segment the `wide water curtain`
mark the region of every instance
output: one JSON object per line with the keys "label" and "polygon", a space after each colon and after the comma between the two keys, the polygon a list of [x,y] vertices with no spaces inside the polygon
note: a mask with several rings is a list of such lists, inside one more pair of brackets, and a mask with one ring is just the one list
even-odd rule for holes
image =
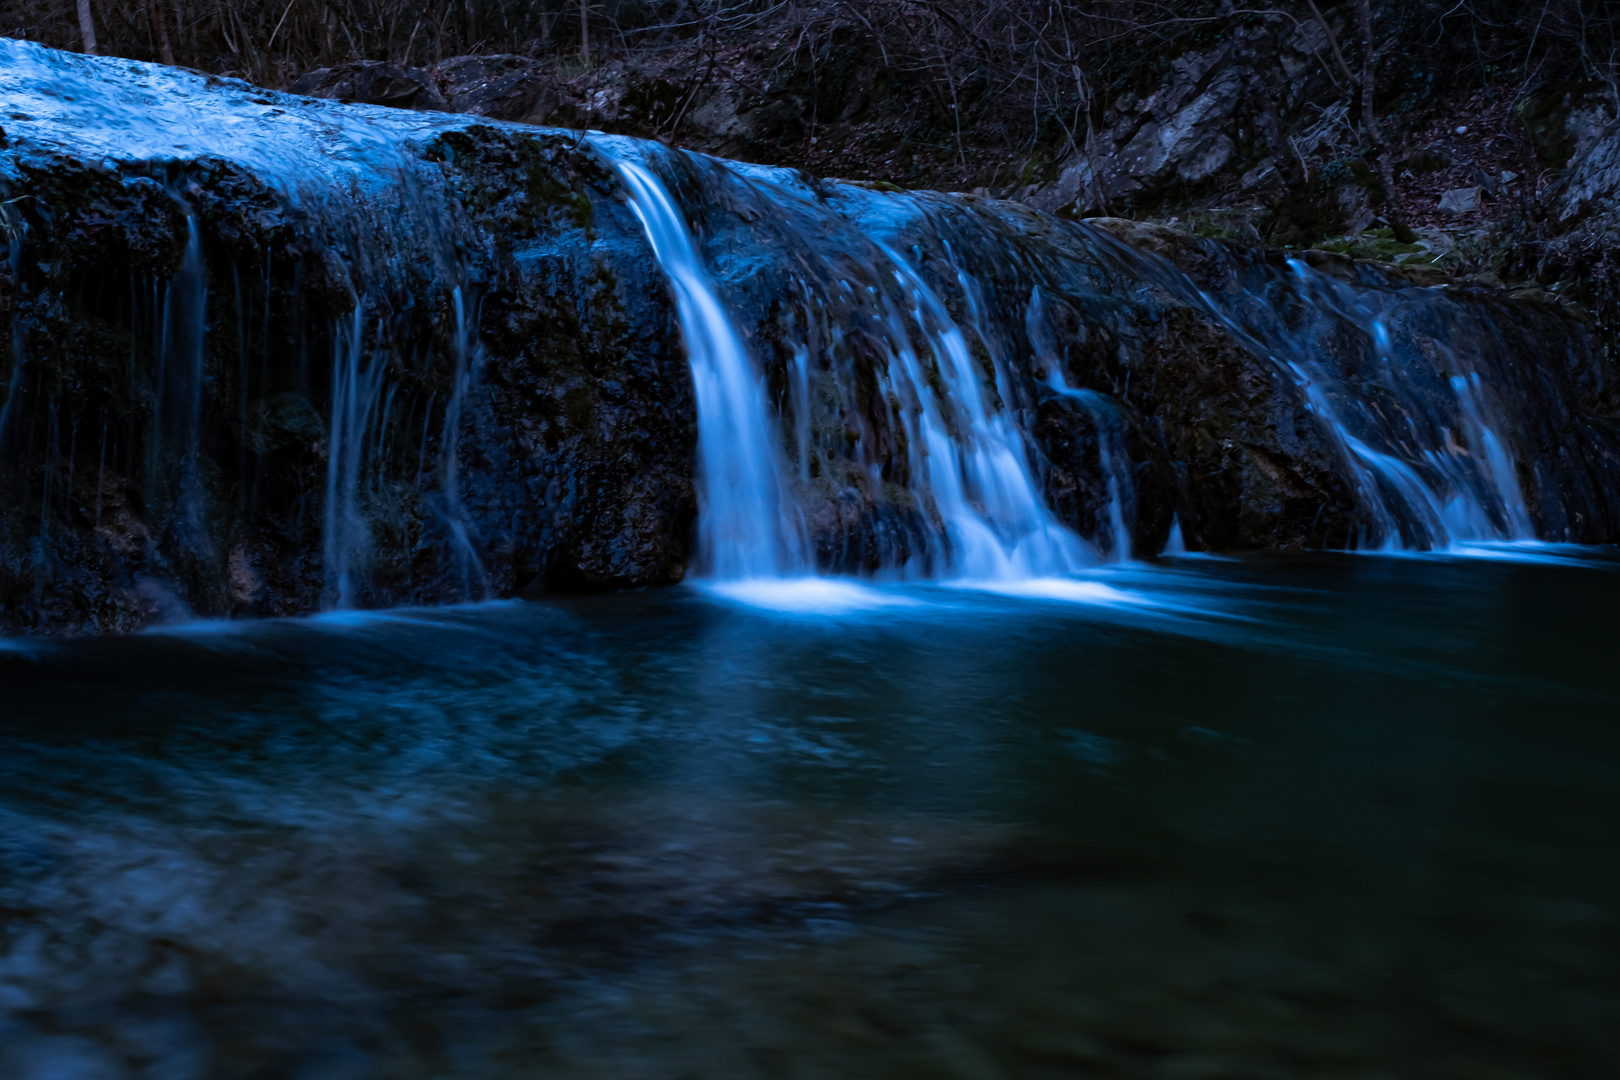
{"label": "wide water curtain", "polygon": [[632,196],[632,205],[673,288],[693,379],[699,428],[699,550],[696,568],[701,575],[726,580],[782,577],[809,573],[810,563],[804,527],[784,484],[784,463],[763,380],[717,296],[678,206],[657,176],[641,163],[621,159],[616,165]]}
{"label": "wide water curtain", "polygon": [[[845,326],[862,323],[881,357],[872,375],[883,399],[894,406],[876,421],[902,429],[891,441],[905,462],[870,459],[860,445],[823,447],[821,453],[857,457],[868,495],[901,476],[907,500],[919,510],[923,535],[908,553],[879,556],[874,570],[985,582],[1073,573],[1096,560],[1087,545],[1052,515],[1032,468],[1024,432],[1008,403],[1005,364],[991,349],[988,373],[939,295],[906,256],[875,238],[856,233],[843,238],[870,256],[851,266],[799,237],[790,254],[822,280],[805,295],[832,304]],[[673,197],[650,168],[634,160],[616,161],[656,255],[674,290],[696,394],[699,429],[699,573],[721,579],[779,577],[809,573],[812,568],[804,517],[787,482],[779,422],[764,381],[719,297]],[[802,486],[810,483],[810,369],[836,370],[846,400],[859,376],[825,353],[827,334],[818,343],[808,336],[793,343],[794,407]],[[748,186],[772,216],[787,221],[795,212],[793,195],[762,182]],[[977,285],[969,275],[952,267],[972,318],[978,319]],[[863,493],[845,487],[846,505],[859,505]],[[974,334],[988,346],[994,337],[975,325]]]}

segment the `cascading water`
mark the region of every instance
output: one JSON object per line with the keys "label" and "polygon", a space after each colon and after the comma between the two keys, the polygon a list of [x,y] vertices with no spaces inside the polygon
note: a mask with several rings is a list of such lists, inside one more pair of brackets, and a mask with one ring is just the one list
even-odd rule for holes
{"label": "cascading water", "polygon": [[[24,323],[14,318],[11,322],[10,339],[12,358],[12,368],[7,381],[5,399],[0,405],[0,455],[7,449],[7,437],[12,417],[16,410],[24,368],[22,358],[26,355]],[[6,262],[12,280],[20,278],[23,236],[26,226],[18,220],[8,202],[0,199],[0,230],[4,231],[6,242]]]}
{"label": "cascading water", "polygon": [[[1030,466],[1023,434],[1009,409],[1004,365],[990,352],[991,390],[962,330],[933,289],[899,252],[874,239],[869,246],[887,272],[856,298],[848,280],[837,281],[833,306],[866,305],[885,359],[879,384],[897,403],[895,421],[905,434],[910,492],[933,525],[935,544],[890,570],[933,577],[992,582],[1071,573],[1096,562],[1086,545],[1054,517],[1041,495]],[[621,157],[616,161],[656,255],[674,290],[695,381],[699,423],[700,569],[718,578],[758,578],[805,574],[810,569],[803,511],[794,504],[780,441],[763,382],[718,295],[672,196],[649,167]],[[791,369],[801,487],[809,481],[809,369],[816,359],[808,341],[796,343]],[[958,268],[956,276],[974,312],[972,279]],[[597,144],[612,157],[611,142]],[[828,297],[814,301],[824,311]]]}
{"label": "cascading water", "polygon": [[442,486],[445,526],[450,537],[455,574],[466,597],[480,600],[488,595],[488,583],[461,500],[459,468],[459,434],[466,397],[481,366],[482,356],[476,337],[476,320],[468,311],[462,287],[458,285],[452,289],[452,304],[455,323],[454,338],[455,368],[450,399],[447,405],[443,429],[445,433],[442,466]]}
{"label": "cascading water", "polygon": [[[1272,363],[1295,384],[1338,448],[1373,527],[1359,545],[1385,550],[1451,549],[1477,541],[1534,540],[1535,533],[1513,460],[1479,371],[1447,341],[1447,326],[1427,327],[1430,346],[1446,369],[1437,373],[1449,402],[1421,383],[1437,375],[1399,362],[1392,351],[1389,319],[1400,316],[1401,294],[1387,289],[1351,287],[1311,268],[1299,258],[1289,259],[1290,283],[1269,282],[1285,295],[1266,296],[1261,288],[1242,288],[1233,299],[1212,294],[1163,259],[1130,248],[1098,232],[1092,237],[1101,251],[1219,321],[1247,349]],[[1331,354],[1282,315],[1283,300],[1358,329],[1370,344],[1373,369],[1351,379],[1331,369],[1324,358]]]}
{"label": "cascading water", "polygon": [[[942,240],[940,266],[955,286],[963,323],[888,236],[928,211],[888,209],[875,217],[868,204],[842,210],[844,232],[817,237],[806,219],[824,213],[769,171],[713,165],[714,183],[774,221],[785,250],[804,270],[788,284],[802,312],[786,363],[782,423],[668,192],[647,165],[619,164],[676,293],[699,387],[705,565],[720,576],[761,576],[807,569],[802,555],[783,563],[779,553],[807,551],[802,500],[832,456],[847,452],[858,464],[844,473],[842,501],[899,483],[920,517],[908,526],[914,539],[865,559],[868,569],[941,578],[1003,580],[1070,573],[1097,562],[1097,553],[1055,518],[1030,462],[1028,420],[1019,413],[1002,351],[1032,348],[1051,391],[1081,410],[1096,433],[1095,451],[1107,508],[1092,542],[1112,560],[1131,557],[1135,493],[1117,398],[1068,384],[1045,339],[1039,281],[1051,273],[1034,264],[1021,342],[989,324],[979,286]],[[1521,539],[1535,535],[1512,455],[1481,374],[1453,352],[1444,381],[1452,403],[1434,403],[1405,383],[1412,374],[1395,371],[1386,322],[1402,299],[1384,290],[1349,287],[1293,262],[1290,300],[1339,325],[1355,326],[1372,342],[1380,400],[1370,400],[1330,366],[1321,342],[1303,336],[1255,294],[1243,293],[1236,302],[1200,287],[1167,262],[1098,235],[1086,235],[1088,249],[1201,310],[1289,379],[1341,457],[1367,519],[1358,547],[1448,549],[1473,541]],[[890,406],[861,416],[845,451],[816,444],[814,373],[846,365],[852,331],[864,341],[878,392]],[[778,427],[791,431],[798,476],[785,463]],[[850,414],[862,411],[841,379],[837,390]],[[1449,348],[1438,329],[1435,348]]]}
{"label": "cascading water", "polygon": [[[390,323],[416,306],[414,274],[448,284],[450,388],[438,432],[423,422],[420,439],[439,444],[439,468],[413,477],[443,537],[440,564],[456,582],[440,595],[477,599],[487,594],[487,582],[462,499],[457,444],[463,404],[480,369],[476,304],[468,305],[466,288],[475,278],[442,185],[407,140],[435,132],[418,117],[389,110],[336,109],[316,122],[246,84],[212,81],[212,93],[199,100],[186,77],[144,65],[59,54],[20,42],[0,41],[0,90],[27,103],[37,146],[95,146],[106,164],[143,174],[124,183],[165,193],[183,217],[185,242],[178,269],[142,288],[150,298],[132,300],[136,353],[130,361],[128,398],[151,401],[151,417],[122,416],[125,446],[140,448],[141,461],[113,459],[114,470],[143,474],[143,504],[161,511],[188,557],[212,562],[224,554],[212,540],[210,463],[203,461],[216,388],[234,386],[234,436],[243,440],[238,471],[262,471],[266,414],[291,408],[326,389],[324,497],[316,490],[323,605],[345,607],[384,600],[369,584],[379,513],[399,513],[400,490],[379,484],[380,461],[400,422],[391,412],[402,385],[397,357],[417,349],[409,340],[396,345]],[[273,312],[275,256],[301,259],[302,251],[265,244],[258,270],[233,265],[235,311],[214,289],[218,252],[204,252],[210,226],[194,196],[211,173],[188,173],[187,159],[199,155],[248,167],[295,230],[309,235],[334,293],[347,293],[353,312],[331,315],[323,328],[308,327],[295,268],[292,294]],[[271,376],[273,342],[295,337],[297,351],[316,351],[322,332],[333,353],[328,387],[303,359],[295,377]],[[13,362],[0,418],[3,439],[31,378],[21,319],[11,328]],[[12,206],[1,210],[14,281],[25,227]],[[209,323],[225,317],[236,323],[234,362],[228,374]],[[262,279],[263,312],[244,309],[243,270]],[[256,479],[239,485],[241,518],[252,520]],[[250,385],[262,396],[256,409],[250,401]],[[257,317],[259,341],[245,329]],[[77,439],[67,436],[70,463]],[[99,472],[106,473],[104,436]]]}
{"label": "cascading water", "polygon": [[[911,322],[929,344],[933,363],[925,367],[909,343],[906,328],[890,320],[890,379],[904,379],[913,406],[908,412],[914,450],[912,475],[927,477],[921,489],[942,522],[948,552],[931,569],[935,575],[981,581],[1002,581],[1073,573],[1094,561],[1081,540],[1056,520],[1039,493],[1031,472],[1022,435],[1005,404],[1008,395],[1002,365],[990,354],[997,394],[995,407],[987,400],[982,373],[969,351],[966,337],[932,289],[899,254],[885,247],[898,283],[912,299]],[[959,269],[957,275],[972,310],[973,293],[970,280]],[[937,392],[933,375],[945,392]]]}
{"label": "cascading water", "polygon": [[[157,463],[165,440],[177,455],[178,478],[173,499],[178,518],[193,546],[206,551],[209,542],[205,525],[206,501],[199,458],[206,363],[208,284],[201,243],[201,230],[194,210],[186,208],[187,239],[179,273],[166,287],[161,322],[153,424],[165,439],[151,439],[152,468],[148,474],[155,479],[161,473]],[[165,404],[174,416],[165,415]]]}
{"label": "cascading water", "polygon": [[[1070,387],[1055,356],[1056,348],[1048,333],[1040,290],[1036,288],[1032,292],[1025,314],[1025,333],[1037,357],[1047,368],[1046,384],[1062,398],[1076,403],[1089,419],[1096,433],[1099,464],[1106,483],[1108,515],[1107,554],[1112,561],[1127,561],[1132,555],[1134,504],[1134,487],[1117,407],[1097,391]],[[1171,527],[1179,542],[1179,524]]]}
{"label": "cascading water", "polygon": [[1078,403],[1088,416],[1096,430],[1100,466],[1105,477],[1108,500],[1109,538],[1108,554],[1113,559],[1123,561],[1131,556],[1132,531],[1128,518],[1127,502],[1132,497],[1132,484],[1129,468],[1117,429],[1120,423],[1111,404],[1095,391],[1075,389],[1067,385],[1061,372],[1053,367],[1047,384],[1060,396]]}
{"label": "cascading water", "polygon": [[368,358],[364,351],[364,304],[356,297],[352,318],[345,332],[335,336],[333,348],[332,396],[324,523],[324,560],[328,606],[354,607],[360,584],[357,579],[371,547],[371,531],[358,503],[363,476],[365,438],[381,398],[385,367],[379,358]]}
{"label": "cascading water", "polygon": [[803,530],[784,483],[780,444],[767,404],[764,385],[710,281],[677,205],[653,172],[640,163],[621,159],[617,164],[654,253],[673,288],[692,373],[699,425],[699,572],[721,579],[775,578],[809,571]]}
{"label": "cascading water", "polygon": [[[1325,308],[1365,331],[1373,345],[1379,383],[1402,407],[1408,439],[1407,454],[1420,454],[1416,467],[1349,434],[1345,420],[1328,410],[1323,418],[1341,432],[1357,460],[1376,475],[1378,491],[1386,497],[1392,492],[1404,503],[1408,518],[1421,522],[1422,535],[1416,538],[1419,546],[1447,548],[1471,541],[1534,539],[1535,534],[1510,454],[1498,432],[1500,421],[1491,414],[1479,372],[1440,338],[1434,342],[1449,369],[1465,368],[1466,373],[1445,375],[1445,385],[1455,396],[1461,431],[1448,428],[1397,369],[1380,297],[1375,293],[1357,294],[1294,258],[1289,265],[1305,290]],[[1401,536],[1387,503],[1380,506],[1389,523],[1384,536],[1384,546],[1396,546]]]}

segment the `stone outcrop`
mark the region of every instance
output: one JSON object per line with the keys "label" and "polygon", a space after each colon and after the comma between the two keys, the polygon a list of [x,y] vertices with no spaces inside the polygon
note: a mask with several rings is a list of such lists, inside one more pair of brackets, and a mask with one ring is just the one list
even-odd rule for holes
{"label": "stone outcrop", "polygon": [[1620,121],[1616,121],[1591,139],[1573,161],[1553,200],[1553,216],[1560,226],[1568,227],[1591,215],[1620,215]]}
{"label": "stone outcrop", "polygon": [[[1247,133],[1248,147],[1239,147],[1239,121],[1253,111],[1252,95],[1265,95],[1271,108],[1288,118],[1302,118],[1308,106],[1328,107],[1338,95],[1326,65],[1330,48],[1327,30],[1315,20],[1294,22],[1277,19],[1240,33],[1266,39],[1258,50],[1269,58],[1266,71],[1254,74],[1239,53],[1240,43],[1253,53],[1257,45],[1231,37],[1209,50],[1188,52],[1172,61],[1158,88],[1145,96],[1129,91],[1109,104],[1102,127],[1086,134],[1079,149],[1060,165],[1057,182],[1032,194],[1031,203],[1043,209],[1089,215],[1154,205],[1171,192],[1207,187],[1231,174],[1243,173],[1243,186],[1252,188],[1276,179],[1269,150],[1252,130]],[[1330,116],[1328,124],[1305,124],[1303,153],[1312,153],[1323,140],[1339,135]]]}
{"label": "stone outcrop", "polygon": [[406,109],[443,110],[449,106],[429,74],[421,69],[380,61],[358,61],[331,68],[317,69],[302,76],[289,87],[290,93]]}
{"label": "stone outcrop", "polygon": [[571,80],[562,77],[554,66],[514,54],[455,56],[427,69],[375,61],[358,61],[312,71],[295,80],[287,90],[293,94],[413,110],[450,112],[530,125],[573,128],[606,126],[638,110],[623,104],[630,87],[622,64],[613,62]]}

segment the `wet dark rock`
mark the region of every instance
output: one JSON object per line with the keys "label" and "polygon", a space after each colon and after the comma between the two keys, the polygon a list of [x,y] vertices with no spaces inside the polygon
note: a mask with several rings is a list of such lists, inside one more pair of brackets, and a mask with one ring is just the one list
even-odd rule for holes
{"label": "wet dark rock", "polygon": [[[7,378],[0,460],[0,625],[10,632],[117,631],[178,617],[291,615],[334,603],[331,483],[344,451],[334,432],[334,387],[344,379],[358,316],[360,370],[384,373],[365,432],[352,508],[353,603],[383,605],[680,580],[693,507],[690,384],[667,289],[605,163],[572,137],[475,128],[423,132],[404,152],[393,203],[291,197],[248,163],[218,160],[114,161],[19,139],[0,161],[14,260],[0,261],[0,352]],[[201,342],[188,339],[189,303],[201,303]],[[198,231],[200,266],[186,265],[190,222]],[[181,384],[195,345],[201,381]],[[453,286],[465,300],[463,331],[454,308]]]}

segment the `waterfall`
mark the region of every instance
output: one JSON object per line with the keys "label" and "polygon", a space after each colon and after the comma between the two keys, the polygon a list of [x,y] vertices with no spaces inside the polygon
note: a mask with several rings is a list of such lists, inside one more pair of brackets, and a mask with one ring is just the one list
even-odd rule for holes
{"label": "waterfall", "polygon": [[[1088,546],[1055,518],[1043,497],[1031,467],[1023,431],[1012,411],[1004,363],[991,351],[989,379],[941,297],[901,253],[876,238],[867,238],[879,275],[859,297],[846,279],[817,301],[818,307],[866,306],[872,332],[884,351],[878,385],[897,403],[897,419],[907,447],[909,490],[932,523],[933,544],[901,565],[880,568],[907,575],[990,582],[1073,573],[1097,561]],[[719,579],[803,576],[812,570],[803,514],[787,476],[781,438],[761,372],[747,351],[667,188],[646,165],[619,157],[614,160],[657,258],[672,286],[693,375],[699,425],[699,571]],[[808,341],[797,341],[789,367],[801,491],[810,480],[810,368],[815,358]],[[958,267],[955,277],[976,313],[973,279]],[[613,157],[610,143],[597,146]]]}
{"label": "waterfall", "polygon": [[[1246,349],[1269,362],[1294,385],[1339,452],[1373,528],[1357,546],[1385,550],[1448,550],[1472,542],[1534,539],[1535,533],[1502,420],[1474,359],[1457,346],[1463,328],[1447,323],[1444,306],[1408,301],[1427,290],[1354,287],[1319,272],[1298,257],[1288,259],[1289,274],[1281,277],[1229,255],[1230,277],[1241,287],[1212,294],[1162,256],[1136,250],[1097,230],[1081,226],[1096,249],[1137,277],[1151,282],[1215,319]],[[1417,323],[1438,363],[1426,371],[1398,361],[1392,348],[1391,319]],[[1339,324],[1355,328],[1369,347],[1370,369],[1338,363],[1323,337]]]}
{"label": "waterfall", "polygon": [[830,180],[691,154],[632,139],[296,98],[236,81],[0,40],[0,200],[1,510],[0,563],[18,569],[11,595],[40,597],[1,617],[68,629],[138,628],[151,614],[120,582],[148,574],[199,614],[245,616],[698,580],[872,592],[852,580],[994,585],[1062,578],[1158,551],[1329,547],[1441,551],[1534,537],[1601,543],[1620,533],[1620,432],[1594,338],[1558,305],[1475,286],[1417,287],[1409,270],[1303,253],[1262,252],[1126,222],[1063,220],[1011,202]]}
{"label": "waterfall", "polygon": [[1128,520],[1127,500],[1132,496],[1132,481],[1119,427],[1117,412],[1105,398],[1094,391],[1070,388],[1058,369],[1053,367],[1047,384],[1062,397],[1076,402],[1090,419],[1096,431],[1100,466],[1105,479],[1108,502],[1109,534],[1108,554],[1114,561],[1125,561],[1131,557],[1132,530]]}
{"label": "waterfall", "polygon": [[[645,164],[619,165],[676,297],[699,391],[704,567],[723,576],[769,576],[784,571],[770,553],[809,550],[803,524],[810,510],[792,503],[816,485],[809,466],[847,452],[861,468],[844,470],[836,498],[846,504],[899,484],[919,515],[904,553],[879,552],[865,561],[879,573],[990,581],[1070,574],[1096,562],[1098,548],[1115,561],[1131,557],[1135,496],[1119,404],[1097,391],[1068,385],[1043,328],[1040,282],[1054,272],[1010,254],[1018,273],[1033,277],[1022,342],[1011,335],[1003,313],[987,313],[982,287],[958,260],[943,233],[933,239],[935,275],[953,286],[959,317],[895,239],[930,216],[912,196],[888,195],[880,213],[870,202],[840,207],[830,226],[822,192],[802,190],[765,170],[717,165],[712,178],[730,200],[749,201],[802,272],[790,282],[804,313],[784,365],[786,391],[779,416],[668,191]],[[1444,372],[1399,371],[1387,321],[1445,316],[1410,300],[1418,293],[1344,285],[1293,259],[1289,274],[1232,294],[1209,292],[1162,258],[1131,249],[1082,226],[1067,226],[1083,237],[1088,255],[1113,262],[1205,313],[1290,382],[1340,457],[1367,523],[1356,547],[1449,549],[1472,542],[1521,539],[1535,535],[1511,448],[1488,385],[1464,346],[1452,348],[1444,324],[1427,329]],[[1083,412],[1096,434],[1096,464],[1106,490],[1105,514],[1089,546],[1053,515],[1031,458],[1030,417],[1020,410],[1005,355],[1028,345],[1051,390]],[[859,415],[847,449],[815,445],[812,383],[816,370],[837,371],[845,412]],[[866,409],[846,382],[850,331],[867,343],[882,410]],[[1343,366],[1329,337],[1346,325],[1365,335],[1373,365],[1365,372]],[[791,430],[798,457],[796,482],[788,483],[778,428]],[[1307,326],[1293,326],[1279,309],[1280,301],[1304,306]],[[833,324],[833,333],[811,334],[818,321]],[[719,463],[715,448],[734,448]]]}
{"label": "waterfall", "polygon": [[459,431],[466,398],[481,365],[482,354],[476,339],[474,317],[468,311],[463,289],[460,285],[453,287],[451,297],[455,326],[453,344],[455,363],[451,395],[447,405],[443,427],[442,493],[444,522],[450,540],[452,560],[463,596],[473,600],[488,596],[487,576],[473,540],[472,529],[462,504],[459,471]]}
{"label": "waterfall", "polygon": [[673,289],[692,374],[698,417],[699,550],[696,571],[721,580],[768,578],[802,575],[810,571],[804,530],[785,484],[780,440],[767,403],[764,383],[721,302],[676,203],[654,173],[641,163],[621,159],[615,163],[629,190],[634,210]]}
{"label": "waterfall", "polygon": [[[926,478],[918,487],[942,521],[947,548],[945,558],[931,568],[934,576],[980,581],[1003,581],[1074,573],[1095,561],[1083,543],[1050,512],[1032,474],[1021,430],[1006,403],[1008,396],[1003,366],[991,355],[997,393],[994,404],[986,396],[983,375],[970,353],[964,333],[926,281],[896,252],[883,246],[897,282],[912,301],[909,318],[929,344],[931,364],[925,365],[911,346],[904,327],[890,319],[889,385],[903,380],[909,401],[908,419],[912,426],[913,476]],[[969,278],[959,270],[957,276],[971,305],[973,294]]]}
{"label": "waterfall", "polygon": [[[1338,432],[1359,467],[1373,477],[1367,499],[1384,524],[1383,547],[1396,548],[1403,541],[1391,497],[1405,509],[1404,519],[1418,525],[1410,542],[1416,547],[1445,549],[1469,542],[1534,539],[1534,533],[1511,455],[1498,432],[1502,424],[1490,408],[1479,372],[1438,334],[1434,346],[1449,369],[1464,368],[1466,373],[1444,375],[1445,386],[1455,395],[1458,428],[1449,427],[1431,403],[1422,400],[1410,375],[1399,371],[1391,346],[1383,295],[1354,291],[1295,258],[1288,262],[1307,297],[1367,334],[1377,365],[1374,379],[1405,419],[1404,429],[1362,422],[1363,438],[1351,433],[1351,421],[1334,408],[1325,394],[1317,393],[1311,398],[1324,420]],[[1299,356],[1290,367],[1315,389],[1330,379],[1315,358]],[[1376,438],[1385,445],[1383,450],[1369,444]]]}
{"label": "waterfall", "polygon": [[[1131,558],[1134,517],[1134,487],[1118,407],[1097,391],[1070,387],[1056,358],[1056,347],[1047,330],[1043,298],[1037,287],[1031,293],[1024,320],[1025,333],[1036,356],[1047,368],[1046,384],[1062,398],[1074,402],[1087,416],[1095,430],[1100,470],[1105,479],[1109,526],[1105,551],[1111,561],[1125,561]],[[1173,530],[1180,539],[1178,522]]]}
{"label": "waterfall", "polygon": [[[201,242],[201,231],[195,211],[186,207],[187,239],[179,272],[167,287],[162,317],[155,405],[154,428],[164,431],[162,411],[165,398],[171,399],[176,415],[170,423],[169,443],[178,453],[178,479],[174,499],[177,521],[184,527],[188,544],[201,551],[211,547],[206,526],[207,498],[201,474],[200,443],[206,363],[208,283]],[[160,450],[159,439],[152,440],[154,463]]]}

